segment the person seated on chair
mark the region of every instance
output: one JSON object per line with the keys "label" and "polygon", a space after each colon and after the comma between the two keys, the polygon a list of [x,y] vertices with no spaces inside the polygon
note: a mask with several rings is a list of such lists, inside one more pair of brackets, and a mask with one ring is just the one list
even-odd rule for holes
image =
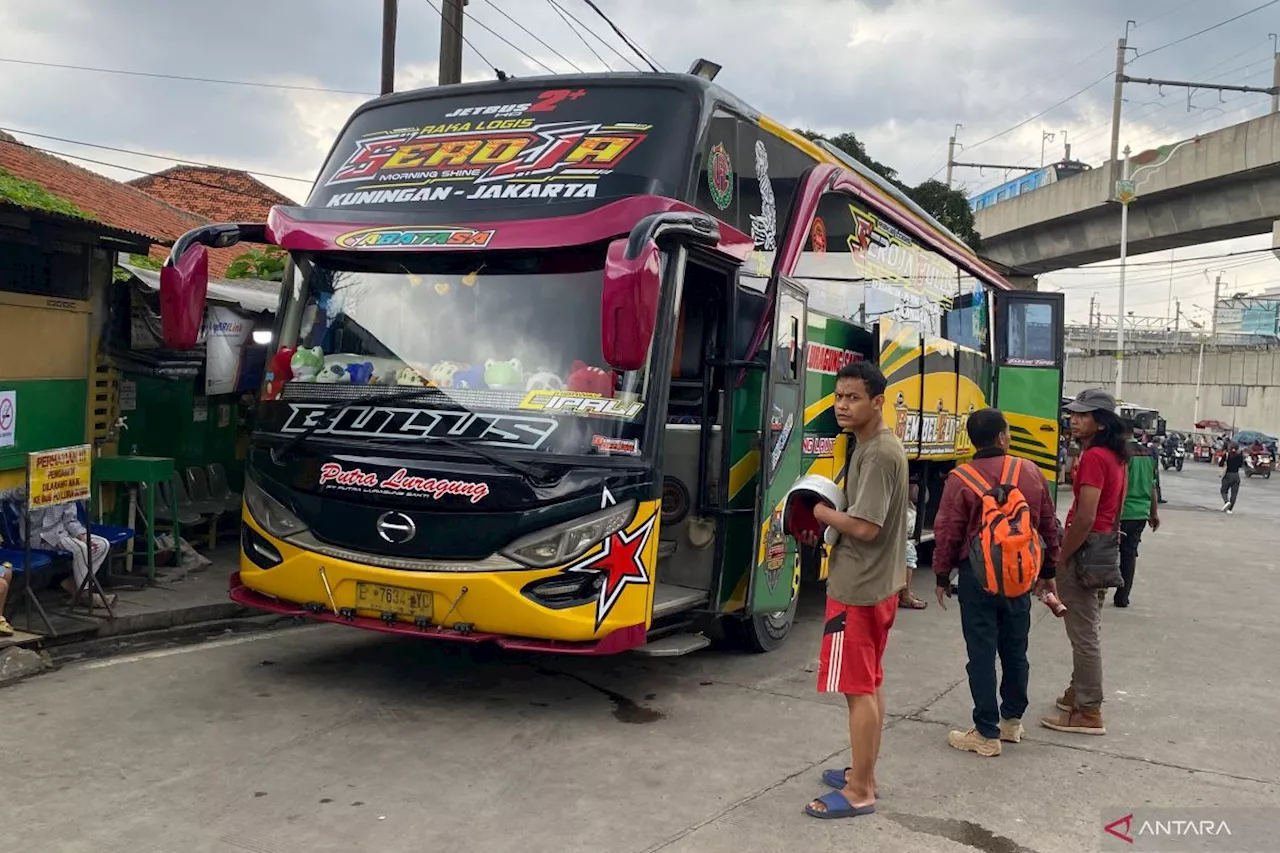
{"label": "person seated on chair", "polygon": [[[56,550],[70,553],[72,560],[72,576],[62,580],[61,587],[73,599],[73,603],[103,608],[115,603],[114,594],[105,599],[93,591],[87,577],[91,570],[96,576],[105,563],[110,545],[104,537],[91,534],[79,519],[75,502],[40,509],[30,509],[29,514],[30,545],[33,549]],[[26,506],[26,489],[18,488],[4,494],[4,499],[13,501],[20,506]],[[19,524],[18,536],[26,535],[23,525]]]}

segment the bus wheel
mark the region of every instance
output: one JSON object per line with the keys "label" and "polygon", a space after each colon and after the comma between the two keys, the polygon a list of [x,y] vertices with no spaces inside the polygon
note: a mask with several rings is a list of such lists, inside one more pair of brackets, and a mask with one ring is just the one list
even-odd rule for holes
{"label": "bus wheel", "polygon": [[731,619],[726,626],[727,630],[740,646],[756,653],[770,652],[780,647],[788,635],[793,624],[799,596],[795,594],[786,610],[773,613],[759,614],[739,619]]}

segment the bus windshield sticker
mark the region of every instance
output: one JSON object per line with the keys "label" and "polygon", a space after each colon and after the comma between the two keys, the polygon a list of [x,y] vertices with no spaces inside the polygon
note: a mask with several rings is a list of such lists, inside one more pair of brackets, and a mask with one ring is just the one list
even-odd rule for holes
{"label": "bus windshield sticker", "polygon": [[625,439],[596,434],[593,434],[591,440],[593,448],[598,452],[604,455],[640,455],[640,447],[638,439]]}
{"label": "bus windshield sticker", "polygon": [[405,468],[400,468],[385,478],[375,472],[367,472],[359,468],[346,469],[338,462],[327,462],[322,465],[319,476],[319,486],[329,489],[371,493],[420,495],[438,501],[446,497],[459,497],[468,499],[471,504],[477,504],[490,494],[490,488],[487,483],[431,477],[410,476]]}
{"label": "bus windshield sticker", "polygon": [[591,416],[615,417],[630,420],[638,416],[645,406],[642,402],[629,402],[584,392],[566,392],[551,390],[535,390],[529,392],[518,405],[520,409]]}
{"label": "bus windshield sticker", "polygon": [[716,143],[711,149],[707,171],[708,188],[713,202],[719,210],[726,210],[732,202],[735,177],[733,173],[730,157],[723,143]]}
{"label": "bus windshield sticker", "polygon": [[389,406],[359,406],[333,411],[329,404],[289,403],[291,412],[279,431],[284,434],[296,434],[312,429],[312,435],[357,438],[375,438],[410,441],[445,437],[489,445],[538,449],[560,425],[555,419],[522,414],[494,414],[452,410],[437,410]]}
{"label": "bus windshield sticker", "polygon": [[757,140],[755,144],[755,169],[761,196],[761,212],[750,216],[751,226],[751,236],[756,247],[766,252],[776,251],[777,214],[775,198],[769,174],[768,153],[763,141]]}
{"label": "bus windshield sticker", "polygon": [[483,248],[489,244],[496,231],[453,227],[419,227],[399,228],[384,227],[355,230],[338,236],[334,241],[339,247],[355,249],[401,249],[407,247],[419,248],[436,246],[454,249]]}

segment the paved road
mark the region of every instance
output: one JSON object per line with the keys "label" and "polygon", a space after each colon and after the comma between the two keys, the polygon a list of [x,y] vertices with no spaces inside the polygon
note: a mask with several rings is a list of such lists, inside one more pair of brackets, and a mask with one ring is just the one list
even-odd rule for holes
{"label": "paved road", "polygon": [[[811,595],[789,644],[770,656],[706,652],[676,660],[503,657],[495,660],[337,627],[295,629],[75,664],[0,692],[1,829],[7,849],[104,853],[392,851],[820,851],[1067,853],[1098,849],[1102,824],[1144,805],[1275,807],[1280,830],[1280,629],[1274,611],[1280,482],[1247,481],[1235,516],[1219,513],[1214,470],[1196,463],[1166,478],[1165,528],[1144,543],[1132,608],[1105,611],[1109,734],[1101,739],[1060,734],[1030,725],[1030,739],[993,760],[955,752],[944,743],[948,727],[968,725],[969,709],[957,610],[901,613],[887,656],[890,719],[881,766],[882,806],[875,817],[822,823],[802,815],[823,767],[845,764],[844,709],[814,693],[813,659],[821,620]],[[1032,639],[1033,712],[1048,712],[1069,671],[1069,648],[1059,623],[1039,608]],[[920,572],[916,592],[928,595],[931,577]]]}

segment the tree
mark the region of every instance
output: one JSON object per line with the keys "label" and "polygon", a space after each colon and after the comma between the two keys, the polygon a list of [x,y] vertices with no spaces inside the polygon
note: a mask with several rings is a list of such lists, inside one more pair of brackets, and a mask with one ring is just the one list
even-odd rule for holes
{"label": "tree", "polygon": [[282,249],[271,247],[263,250],[250,250],[236,257],[229,265],[226,272],[226,278],[231,279],[251,278],[269,281],[283,281],[287,255]]}
{"label": "tree", "polygon": [[928,180],[915,187],[910,187],[901,181],[895,169],[875,160],[868,154],[864,145],[853,132],[844,132],[830,137],[810,130],[796,129],[797,133],[811,140],[823,139],[851,156],[901,190],[918,205],[956,235],[976,252],[980,246],[980,235],[976,232],[973,212],[964,193],[935,180]]}

